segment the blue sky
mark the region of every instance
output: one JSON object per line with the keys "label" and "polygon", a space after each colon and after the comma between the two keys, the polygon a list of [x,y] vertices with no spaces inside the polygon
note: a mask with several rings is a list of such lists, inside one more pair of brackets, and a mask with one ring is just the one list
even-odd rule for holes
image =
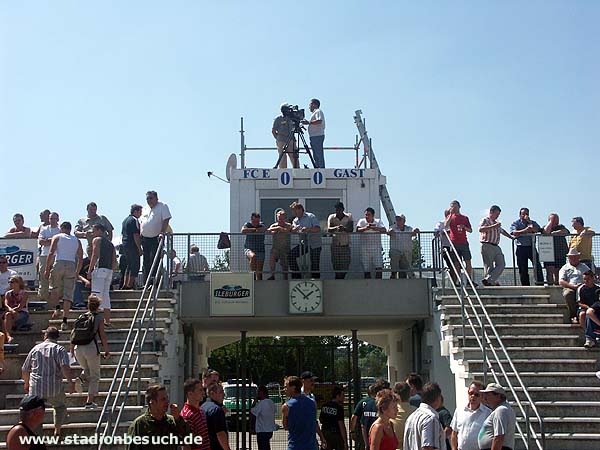
{"label": "blue sky", "polygon": [[[101,2],[0,0],[0,150],[4,163],[4,200],[0,205],[0,228],[9,229],[13,212],[23,212],[29,225],[37,224],[37,213],[46,206],[72,222],[85,214],[85,205],[93,200],[118,229],[132,202],[143,203],[145,190],[155,189],[172,210],[175,232],[208,232],[229,228],[229,186],[205,175],[210,170],[222,175],[229,153],[239,153],[239,119],[244,115],[249,146],[273,146],[270,128],[282,100],[306,106],[310,97],[320,97],[327,120],[326,145],[352,146],[356,132],[352,118],[355,109],[362,109],[397,212],[406,214],[409,224],[430,230],[452,198],[461,199],[463,211],[476,223],[492,202],[501,205],[506,226],[516,217],[520,206],[529,205],[533,218],[543,224],[549,211],[557,211],[567,226],[574,215],[582,215],[588,224],[600,229],[600,214],[595,197],[597,180],[596,157],[600,140],[600,57],[600,2],[588,1],[418,1],[240,2],[158,1]],[[353,158],[326,155],[328,167],[350,167]],[[248,166],[272,166],[276,157],[250,155]],[[477,235],[472,235],[472,250],[478,254]]]}

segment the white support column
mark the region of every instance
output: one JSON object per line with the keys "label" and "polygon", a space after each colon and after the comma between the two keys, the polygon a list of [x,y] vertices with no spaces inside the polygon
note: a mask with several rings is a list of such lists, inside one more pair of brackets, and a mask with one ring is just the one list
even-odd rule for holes
{"label": "white support column", "polygon": [[385,350],[388,357],[388,379],[391,385],[399,381],[404,381],[406,376],[411,370],[411,339],[410,330],[397,330],[387,334],[387,343]]}

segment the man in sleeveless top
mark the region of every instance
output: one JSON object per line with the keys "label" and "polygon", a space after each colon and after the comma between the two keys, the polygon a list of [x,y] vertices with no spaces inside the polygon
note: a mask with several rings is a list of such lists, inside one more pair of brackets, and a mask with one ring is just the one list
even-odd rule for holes
{"label": "man in sleeveless top", "polygon": [[46,450],[46,446],[41,443],[24,444],[20,440],[27,436],[38,436],[33,430],[39,429],[43,424],[46,406],[43,398],[36,395],[25,395],[20,404],[20,421],[10,429],[6,440],[7,448],[11,449],[14,448],[30,450]]}
{"label": "man in sleeveless top", "polygon": [[[288,432],[288,450],[318,450],[316,435],[317,431],[316,412],[316,403],[308,397],[301,393],[302,382],[299,377],[291,376],[286,379],[285,386],[286,393],[290,398],[282,407],[282,412],[283,416],[282,420],[283,426]],[[326,449],[326,444],[323,440],[321,447]]]}
{"label": "man in sleeveless top", "polygon": [[59,304],[60,297],[63,301],[63,309],[61,331],[68,331],[67,319],[73,299],[75,282],[77,275],[81,269],[83,258],[83,252],[81,244],[78,238],[70,234],[72,226],[70,222],[63,222],[60,226],[60,233],[52,237],[46,268],[44,273],[45,277],[50,279],[50,304],[56,307],[53,318],[58,318],[60,309]]}
{"label": "man in sleeveless top", "polygon": [[92,229],[93,236],[92,245],[92,250],[88,272],[88,279],[92,279],[91,292],[101,299],[100,308],[103,312],[105,326],[110,328],[110,309],[111,307],[109,293],[113,273],[117,268],[117,263],[115,247],[106,236],[106,230],[102,224],[95,224]]}

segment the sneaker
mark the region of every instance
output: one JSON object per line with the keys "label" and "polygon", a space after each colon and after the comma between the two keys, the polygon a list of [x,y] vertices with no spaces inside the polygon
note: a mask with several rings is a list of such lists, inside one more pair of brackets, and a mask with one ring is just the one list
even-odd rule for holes
{"label": "sneaker", "polygon": [[108,322],[104,322],[104,327],[107,328],[113,328],[113,327],[112,323]]}
{"label": "sneaker", "polygon": [[85,405],[85,409],[95,409],[99,407],[95,402],[91,402],[93,403],[86,403]]}
{"label": "sneaker", "polygon": [[596,344],[595,340],[586,337],[586,342],[585,340],[584,348],[588,349],[592,348],[596,346]]}
{"label": "sneaker", "polygon": [[60,325],[60,330],[63,331],[69,331],[70,329],[69,324],[68,326],[67,322],[62,322],[61,327]]}
{"label": "sneaker", "polygon": [[75,380],[75,392],[79,393],[83,393],[84,392],[83,385],[83,381],[79,375]]}
{"label": "sneaker", "polygon": [[484,279],[480,281],[482,282],[481,283],[485,286],[493,286],[493,285],[488,279]]}

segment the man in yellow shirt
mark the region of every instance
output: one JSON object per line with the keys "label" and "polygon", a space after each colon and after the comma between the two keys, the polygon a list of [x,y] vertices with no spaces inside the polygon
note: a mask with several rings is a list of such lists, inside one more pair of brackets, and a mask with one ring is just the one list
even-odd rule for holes
{"label": "man in yellow shirt", "polygon": [[578,216],[572,219],[573,233],[577,236],[571,236],[569,247],[577,250],[581,253],[580,262],[588,266],[591,270],[595,272],[595,267],[593,263],[592,250],[592,238],[595,234],[594,230],[589,227],[585,227],[583,218]]}

